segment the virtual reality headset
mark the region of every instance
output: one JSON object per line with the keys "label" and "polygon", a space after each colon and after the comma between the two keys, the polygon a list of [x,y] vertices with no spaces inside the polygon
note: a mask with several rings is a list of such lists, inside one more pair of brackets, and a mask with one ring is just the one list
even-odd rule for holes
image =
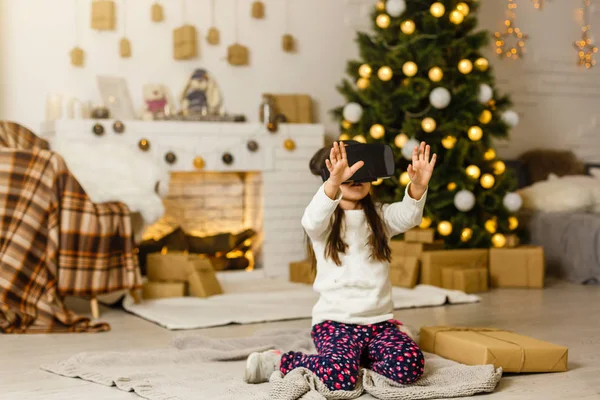
{"label": "virtual reality headset", "polygon": [[[349,166],[351,166],[359,161],[364,161],[364,166],[357,171],[347,182],[354,182],[359,183],[376,181],[381,178],[387,178],[395,175],[395,162],[392,149],[389,145],[383,144],[365,144],[353,141],[344,142]],[[328,179],[330,175],[329,171],[326,167],[322,169],[321,175],[324,182]]]}

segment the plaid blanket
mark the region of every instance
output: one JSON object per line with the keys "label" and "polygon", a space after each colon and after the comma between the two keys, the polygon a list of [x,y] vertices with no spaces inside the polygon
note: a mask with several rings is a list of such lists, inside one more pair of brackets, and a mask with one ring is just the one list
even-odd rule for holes
{"label": "plaid blanket", "polygon": [[[89,319],[77,315],[66,308],[62,301],[64,295],[85,296],[141,287],[141,278],[133,241],[130,214],[126,206],[120,203],[93,204],[59,155],[43,149],[30,135],[36,136],[18,126],[0,124],[0,146],[31,146],[28,150],[0,148],[0,332],[10,333],[57,332],[84,332],[109,330],[108,324],[92,324]],[[21,136],[16,141],[13,136]]]}

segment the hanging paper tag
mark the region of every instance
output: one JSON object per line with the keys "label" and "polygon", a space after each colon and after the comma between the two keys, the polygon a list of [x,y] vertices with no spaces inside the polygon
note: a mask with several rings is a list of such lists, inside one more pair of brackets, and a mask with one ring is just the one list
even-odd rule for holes
{"label": "hanging paper tag", "polygon": [[253,18],[258,19],[263,19],[265,16],[265,7],[263,2],[261,1],[255,1],[252,5],[252,9],[251,14]]}
{"label": "hanging paper tag", "polygon": [[91,11],[92,12],[91,19],[91,25],[92,29],[99,30],[115,30],[115,5],[114,1],[110,0],[97,0],[92,2]]}
{"label": "hanging paper tag", "polygon": [[164,13],[162,5],[158,3],[154,3],[152,6],[151,11],[151,18],[153,22],[162,22],[164,19]]}
{"label": "hanging paper tag", "polygon": [[84,64],[84,54],[85,56],[84,50],[78,47],[76,47],[72,49],[70,53],[71,63],[73,66],[82,67]]}
{"label": "hanging paper tag", "polygon": [[208,32],[207,38],[207,42],[212,45],[218,45],[220,42],[220,34],[219,30],[215,27],[211,27]]}
{"label": "hanging paper tag", "polygon": [[245,46],[236,43],[230,46],[229,45],[227,59],[230,64],[236,66],[245,66],[249,64],[249,49]]}
{"label": "hanging paper tag", "polygon": [[119,52],[121,57],[123,58],[127,58],[131,57],[131,53],[132,54],[130,41],[126,38],[122,38],[120,41]]}

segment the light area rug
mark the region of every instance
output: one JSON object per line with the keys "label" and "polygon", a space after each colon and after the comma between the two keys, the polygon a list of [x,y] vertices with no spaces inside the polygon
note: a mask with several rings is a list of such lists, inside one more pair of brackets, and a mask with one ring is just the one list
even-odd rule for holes
{"label": "light area rug", "polygon": [[[144,301],[136,305],[131,297],[126,297],[123,302],[123,307],[129,312],[171,330],[183,330],[205,328],[233,324],[246,324],[308,318],[311,317],[312,308],[318,299],[318,294],[313,291],[312,286],[272,280],[249,284],[231,283],[224,285],[224,294],[205,298],[183,297]],[[436,306],[447,304],[474,303],[481,299],[477,296],[427,285],[419,285],[413,289],[393,288],[393,301],[395,309]]]}
{"label": "light area rug", "polygon": [[278,371],[272,374],[269,384],[249,385],[243,382],[245,359],[251,352],[276,348],[284,351],[291,350],[314,354],[315,350],[308,330],[293,330],[261,331],[246,338],[220,339],[197,336],[179,336],[170,347],[146,351],[81,353],[55,364],[42,366],[43,370],[67,377],[77,378],[127,391],[133,391],[140,397],[150,400],[196,400],[205,399],[218,400],[257,399],[290,400],[300,399],[309,400],[371,398],[387,400],[412,400],[460,397],[493,391],[502,375],[502,369],[495,369],[493,365],[467,366],[425,352],[425,371],[423,377],[413,385],[399,385],[369,370],[361,370],[361,376],[354,391],[329,391],[315,375],[303,368],[297,369],[284,376]]}

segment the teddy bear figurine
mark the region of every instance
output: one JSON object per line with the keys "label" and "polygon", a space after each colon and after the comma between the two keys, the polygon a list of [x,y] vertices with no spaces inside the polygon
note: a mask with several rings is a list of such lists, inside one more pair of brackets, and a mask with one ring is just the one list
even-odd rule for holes
{"label": "teddy bear figurine", "polygon": [[183,91],[181,98],[181,107],[184,115],[200,115],[202,116],[219,114],[222,98],[216,82],[206,70],[202,69],[195,69]]}
{"label": "teddy bear figurine", "polygon": [[143,96],[145,105],[142,114],[142,119],[147,121],[152,120],[168,119],[168,117],[172,114],[170,97],[168,89],[165,85],[149,83],[143,86]]}

